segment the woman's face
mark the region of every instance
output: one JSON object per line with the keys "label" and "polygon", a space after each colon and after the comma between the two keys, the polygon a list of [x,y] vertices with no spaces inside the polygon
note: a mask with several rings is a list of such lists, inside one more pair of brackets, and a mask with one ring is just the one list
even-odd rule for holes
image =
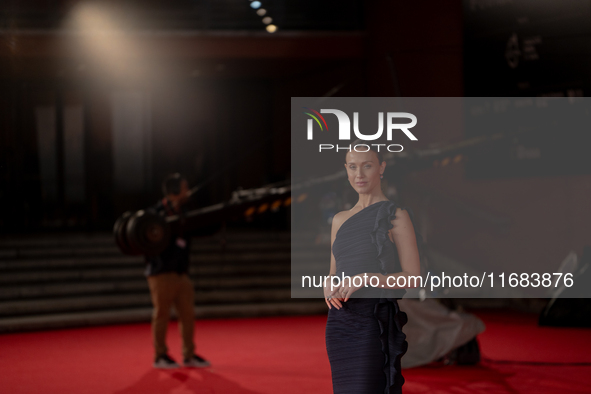
{"label": "woman's face", "polygon": [[385,162],[379,164],[376,152],[371,151],[365,152],[359,152],[353,151],[348,153],[347,152],[345,167],[346,167],[349,181],[352,186],[358,193],[363,194],[369,193],[380,185],[380,175],[384,172],[385,166]]}

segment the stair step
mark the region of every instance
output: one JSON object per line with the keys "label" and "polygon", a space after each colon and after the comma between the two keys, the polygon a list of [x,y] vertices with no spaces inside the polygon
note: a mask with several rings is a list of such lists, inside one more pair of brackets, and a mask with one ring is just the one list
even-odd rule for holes
{"label": "stair step", "polygon": [[[41,283],[69,281],[85,281],[114,279],[131,279],[140,277],[144,277],[145,268],[144,264],[139,266],[131,268],[123,267],[124,268],[86,269],[52,270],[28,272],[7,272],[0,275],[0,284],[4,285],[20,283]],[[191,276],[208,275],[235,275],[244,274],[248,275],[261,274],[274,274],[283,273],[289,275],[290,271],[290,266],[289,261],[279,262],[272,260],[272,264],[264,263],[252,264],[230,263],[223,263],[215,265],[198,265],[194,264],[188,268]]]}
{"label": "stair step", "polygon": [[[97,233],[90,235],[85,235],[77,233],[61,233],[50,235],[45,234],[41,235],[7,236],[0,237],[0,250],[17,250],[41,248],[58,248],[97,246],[115,247],[114,239],[112,233]],[[223,240],[229,244],[250,243],[254,241],[263,243],[290,242],[291,236],[289,232],[266,231],[252,230],[234,230],[224,233],[218,233],[212,236],[196,237],[196,242],[201,244],[214,243],[218,244]]]}
{"label": "stair step", "polygon": [[[135,292],[149,292],[148,285],[146,279],[137,279],[135,280],[113,281],[58,283],[54,284],[34,285],[8,286],[0,287],[0,303],[4,300],[10,300],[40,298],[63,296],[76,296],[90,294],[126,293]],[[204,290],[209,289],[245,288],[264,287],[282,287],[289,288],[290,284],[290,278],[283,275],[281,276],[240,276],[236,277],[208,278],[194,277],[192,280],[196,289]]]}
{"label": "stair step", "polygon": [[[145,259],[141,256],[125,256],[103,257],[95,257],[92,254],[91,257],[77,258],[41,259],[22,259],[6,260],[0,261],[0,272],[4,272],[37,268],[59,268],[82,267],[102,267],[127,265],[132,266],[136,266],[145,264]],[[192,263],[197,264],[218,264],[221,262],[234,262],[265,261],[290,260],[292,254],[288,251],[275,251],[271,252],[261,252],[207,253],[192,253],[190,258]]]}
{"label": "stair step", "polygon": [[[55,258],[78,258],[88,256],[105,256],[113,257],[124,256],[114,243],[111,245],[79,248],[59,247],[36,248],[22,249],[8,249],[0,250],[0,262],[13,261]],[[192,245],[192,254],[196,255],[200,255],[207,252],[211,253],[222,254],[234,252],[234,253],[280,251],[290,250],[291,245],[289,242],[269,244],[269,240],[265,243],[255,243],[253,242],[222,247],[220,244],[200,244],[196,242]]]}
{"label": "stair step", "polygon": [[[99,311],[41,315],[25,316],[0,319],[0,333],[16,332],[90,326],[109,324],[118,324],[147,322],[151,321],[152,308],[144,307],[142,308],[130,308],[108,311]],[[195,306],[196,319],[211,318],[244,317],[272,316],[285,315],[298,315],[325,314],[328,310],[323,300],[305,301],[292,301],[248,304],[206,305]],[[196,325],[200,325],[197,320]],[[173,310],[172,315],[175,315]]]}
{"label": "stair step", "polygon": [[[128,307],[149,307],[151,303],[149,292],[136,294],[95,295],[91,296],[56,298],[28,300],[6,301],[0,303],[0,316],[4,317],[29,315],[70,311],[75,312],[94,310],[118,309]],[[291,293],[290,289],[249,289],[243,290],[237,289],[227,290],[195,291],[195,304],[267,302],[274,301],[281,301],[290,299]]]}

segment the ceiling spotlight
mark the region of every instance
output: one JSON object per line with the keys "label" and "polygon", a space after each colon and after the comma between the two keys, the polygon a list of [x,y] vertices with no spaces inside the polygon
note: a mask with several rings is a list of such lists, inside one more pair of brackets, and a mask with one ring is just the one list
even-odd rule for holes
{"label": "ceiling spotlight", "polygon": [[269,24],[272,22],[272,18],[267,16],[268,17],[265,17],[262,19],[263,23],[268,25]]}
{"label": "ceiling spotlight", "polygon": [[260,1],[252,1],[250,4],[251,8],[256,9],[260,8],[261,6],[262,5]]}
{"label": "ceiling spotlight", "polygon": [[266,10],[262,8],[261,8],[259,9],[258,9],[256,13],[257,13],[258,16],[264,16],[266,14]]}
{"label": "ceiling spotlight", "polygon": [[276,32],[277,28],[277,26],[272,24],[270,24],[266,26],[266,30],[270,33],[272,33]]}

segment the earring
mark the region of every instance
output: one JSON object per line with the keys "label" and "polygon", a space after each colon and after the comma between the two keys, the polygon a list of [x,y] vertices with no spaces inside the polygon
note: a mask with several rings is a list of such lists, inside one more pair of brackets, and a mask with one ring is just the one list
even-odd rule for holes
{"label": "earring", "polygon": [[383,174],[380,174],[380,179],[383,179]]}

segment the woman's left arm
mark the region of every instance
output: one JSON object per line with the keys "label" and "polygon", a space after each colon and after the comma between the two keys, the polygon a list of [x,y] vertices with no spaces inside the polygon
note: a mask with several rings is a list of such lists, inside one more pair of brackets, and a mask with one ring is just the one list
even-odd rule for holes
{"label": "woman's left arm", "polygon": [[[390,239],[396,246],[399,256],[402,271],[397,273],[388,274],[374,273],[368,273],[356,275],[363,277],[367,274],[367,279],[364,278],[364,282],[362,286],[346,285],[342,285],[341,293],[347,302],[352,293],[364,286],[370,286],[370,277],[375,276],[380,280],[376,287],[393,289],[402,288],[414,288],[421,284],[421,280],[417,277],[421,276],[420,259],[413,223],[408,212],[400,208],[397,208],[395,217],[392,221],[393,227],[389,232]],[[406,277],[403,281],[404,286],[398,286],[397,282],[399,277]]]}
{"label": "woman's left arm", "polygon": [[[384,275],[379,273],[367,275],[376,275],[379,279],[379,287],[392,288],[409,288],[416,287],[420,282],[418,278],[421,274],[420,257],[416,239],[415,230],[408,211],[397,207],[396,216],[392,221],[393,227],[389,232],[390,238],[397,248],[402,271],[398,273],[388,274]],[[406,286],[397,286],[398,277],[405,277]],[[412,277],[416,278],[413,281]]]}

